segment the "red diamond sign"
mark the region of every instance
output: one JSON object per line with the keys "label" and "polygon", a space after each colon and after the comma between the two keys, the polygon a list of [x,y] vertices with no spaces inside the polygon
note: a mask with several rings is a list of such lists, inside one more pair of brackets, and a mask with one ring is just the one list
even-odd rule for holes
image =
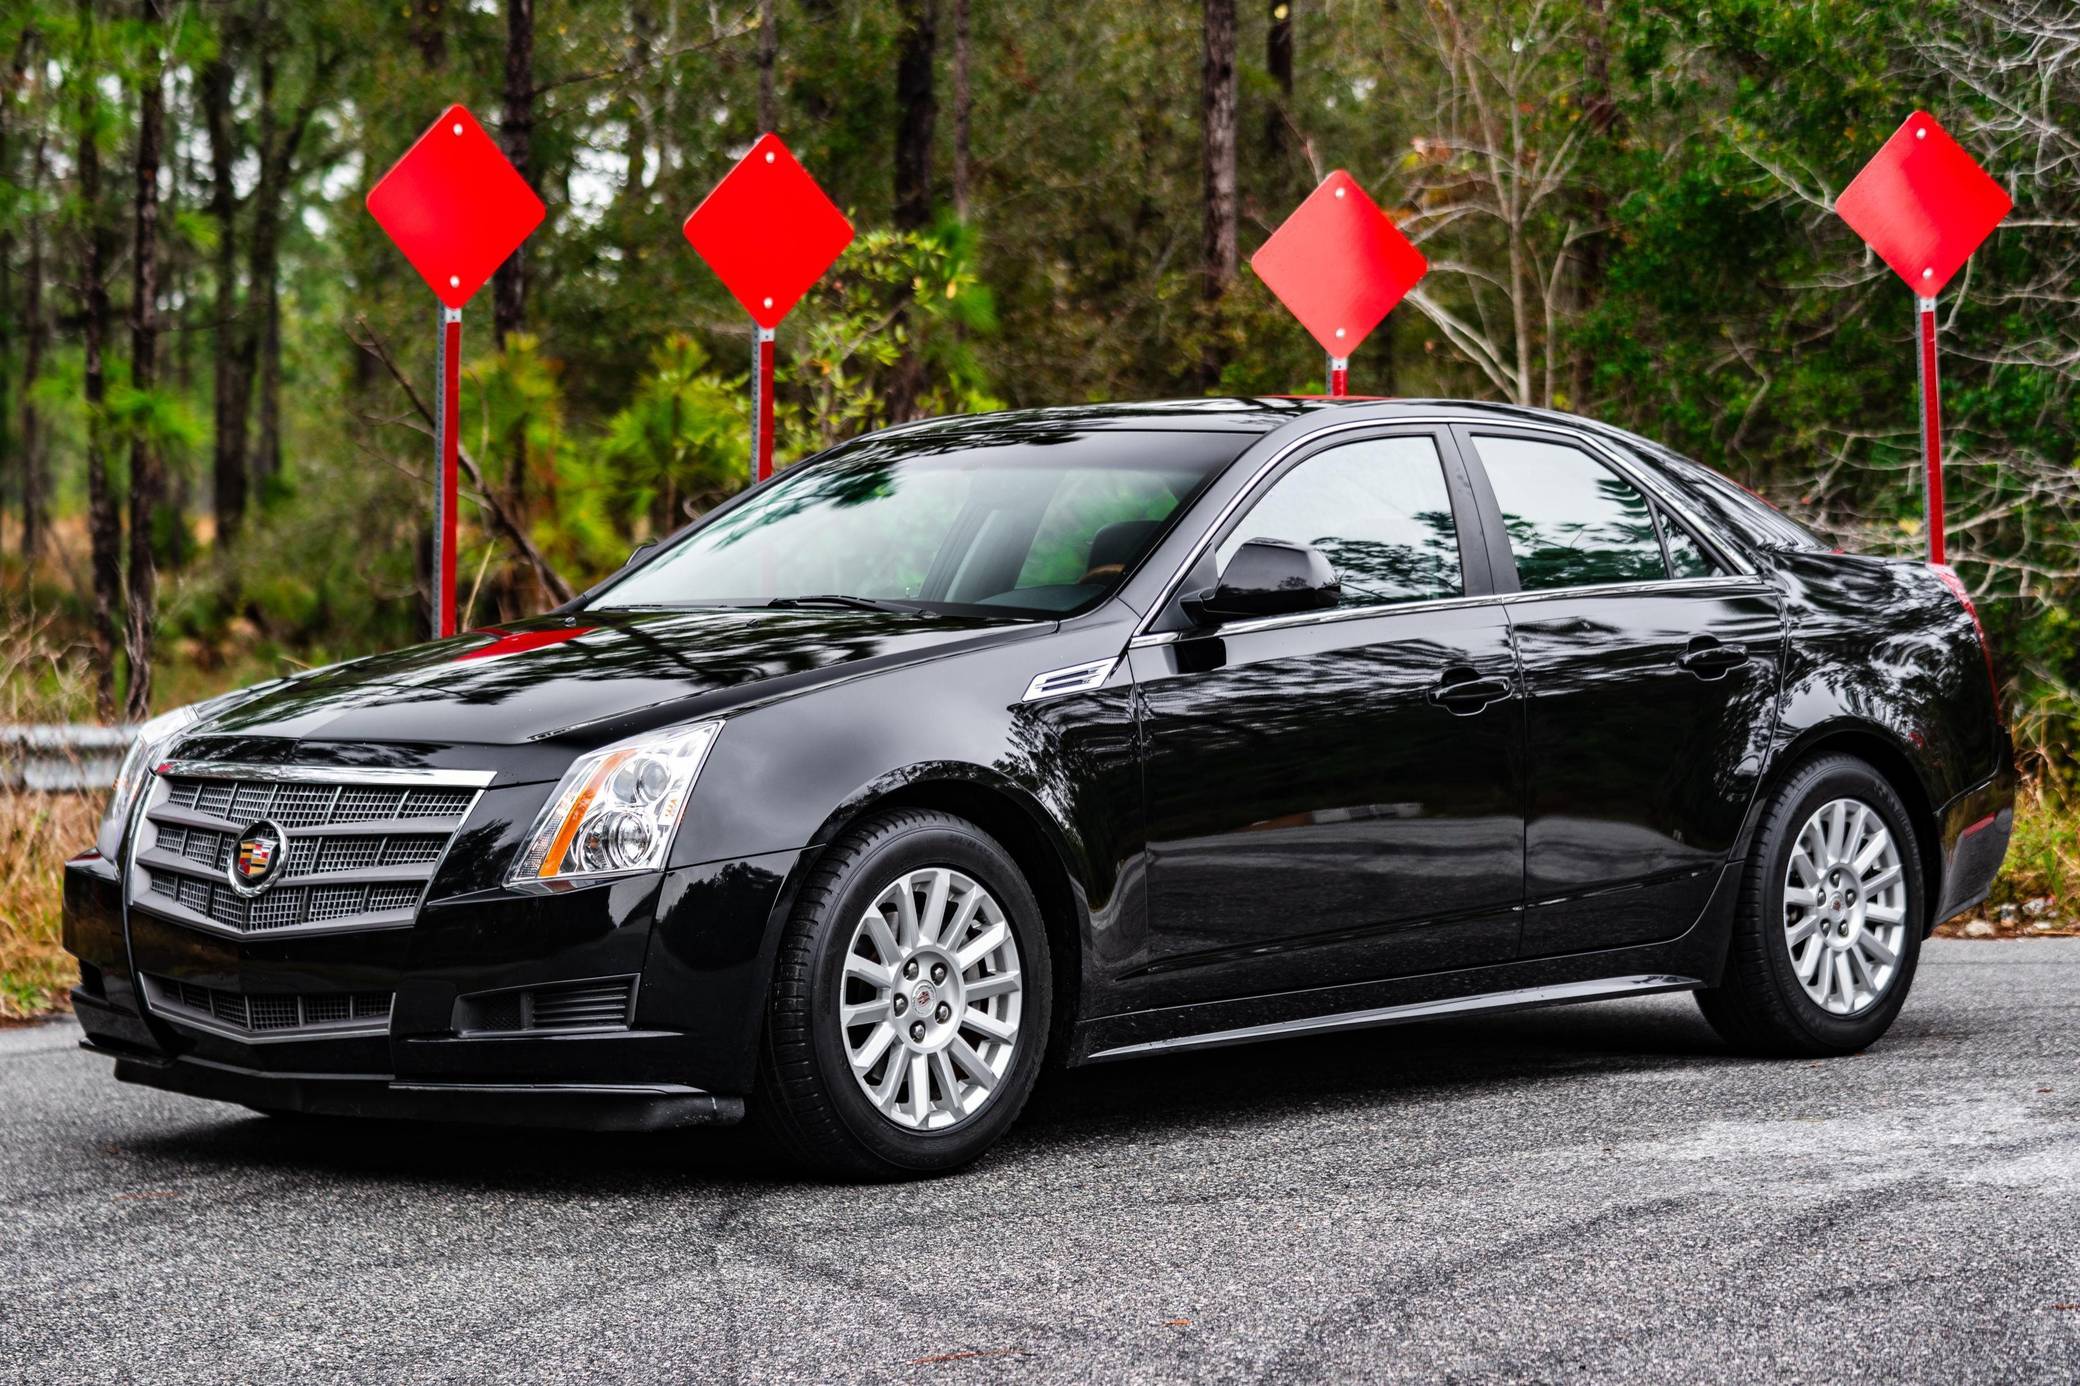
{"label": "red diamond sign", "polygon": [[765,133],[688,217],[683,226],[685,237],[761,328],[773,329],[854,238],[853,227],[776,134]]}
{"label": "red diamond sign", "polygon": [[1836,211],[1919,296],[1932,297],[1950,281],[1972,253],[2013,207],[2011,197],[1928,113],[1910,115],[1836,200]]}
{"label": "red diamond sign", "polygon": [[1252,269],[1332,357],[1346,357],[1426,273],[1428,261],[1346,171],[1332,171],[1251,258]]}
{"label": "red diamond sign", "polygon": [[543,220],[545,206],[470,112],[460,104],[450,107],[367,194],[366,207],[445,306],[459,309]]}

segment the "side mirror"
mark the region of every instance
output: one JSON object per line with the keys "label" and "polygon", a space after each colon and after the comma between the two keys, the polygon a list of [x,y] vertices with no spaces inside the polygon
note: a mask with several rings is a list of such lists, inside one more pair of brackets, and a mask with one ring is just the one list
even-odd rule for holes
{"label": "side mirror", "polygon": [[662,539],[652,538],[644,541],[635,547],[629,554],[620,569],[625,570],[632,567],[644,556],[661,545]]}
{"label": "side mirror", "polygon": [[1245,542],[1221,572],[1216,585],[1184,599],[1186,613],[1201,623],[1216,624],[1224,621],[1307,612],[1335,607],[1340,599],[1340,582],[1326,557],[1313,546],[1259,537]]}

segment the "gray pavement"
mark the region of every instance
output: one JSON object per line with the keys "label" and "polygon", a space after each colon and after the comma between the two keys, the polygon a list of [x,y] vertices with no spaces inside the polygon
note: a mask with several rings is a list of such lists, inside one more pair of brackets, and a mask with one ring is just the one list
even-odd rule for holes
{"label": "gray pavement", "polygon": [[66,1022],[0,1033],[0,1380],[260,1382],[621,1379],[649,1381],[1123,1381],[1498,1380],[2073,1381],[2080,1378],[2080,941],[1935,942],[1895,1031],[1867,1055],[1822,1063],[1731,1059],[1681,996],[1469,1019],[1088,1070],[1055,1080],[1002,1150],[971,1171],[927,1185],[837,1188],[777,1176],[739,1136],[599,1137],[408,1126],[284,1126],[220,1105],[116,1085]]}

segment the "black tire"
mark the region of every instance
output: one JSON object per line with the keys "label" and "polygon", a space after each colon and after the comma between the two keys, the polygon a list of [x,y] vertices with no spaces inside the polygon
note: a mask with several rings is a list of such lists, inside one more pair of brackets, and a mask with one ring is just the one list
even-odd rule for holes
{"label": "black tire", "polygon": [[[1717,987],[1694,993],[1706,1019],[1727,1043],[1743,1053],[1773,1056],[1835,1056],[1861,1051],[1884,1035],[1907,998],[1917,966],[1928,907],[1918,840],[1909,814],[1892,786],[1868,764],[1846,754],[1826,754],[1798,766],[1773,793],[1760,821],[1746,868],[1724,975]],[[1896,843],[1906,889],[1906,916],[1896,975],[1876,999],[1845,1015],[1832,1013],[1810,997],[1796,974],[1785,937],[1785,877],[1799,831],[1818,808],[1839,798],[1854,798],[1876,811]]]}
{"label": "black tire", "polygon": [[[786,1159],[803,1168],[843,1178],[885,1180],[945,1173],[971,1162],[997,1141],[1020,1114],[1043,1063],[1051,1028],[1051,960],[1040,908],[1016,863],[995,840],[971,823],[944,812],[904,809],[873,816],[826,849],[805,883],[780,945],[767,1004],[751,1118]],[[1018,949],[1022,994],[1018,1033],[1006,1071],[982,1109],[946,1128],[924,1132],[902,1127],[875,1108],[852,1075],[837,1014],[854,926],[884,888],[902,873],[937,866],[953,867],[986,888],[1001,907]]]}

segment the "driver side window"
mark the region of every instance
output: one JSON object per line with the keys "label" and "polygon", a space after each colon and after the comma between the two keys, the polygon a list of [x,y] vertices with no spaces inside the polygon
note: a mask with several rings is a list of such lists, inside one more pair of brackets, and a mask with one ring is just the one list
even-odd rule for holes
{"label": "driver side window", "polygon": [[1434,441],[1424,434],[1362,440],[1338,446],[1309,458],[1285,474],[1249,510],[1214,550],[1218,567],[1223,570],[1245,542],[1267,538],[1311,545],[1323,553],[1343,584],[1339,607],[1366,607],[1462,595],[1464,588],[1455,523],[1443,466]]}

